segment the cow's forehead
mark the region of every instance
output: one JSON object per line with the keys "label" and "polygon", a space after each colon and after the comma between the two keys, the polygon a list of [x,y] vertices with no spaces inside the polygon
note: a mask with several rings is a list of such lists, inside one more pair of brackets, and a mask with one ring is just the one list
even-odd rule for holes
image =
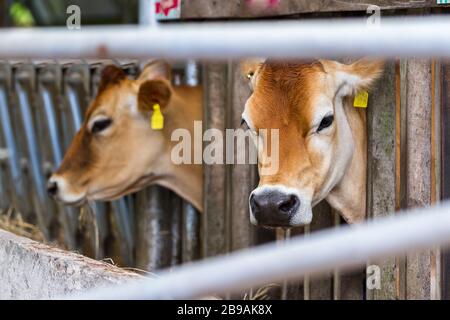
{"label": "cow's forehead", "polygon": [[320,72],[325,72],[321,62],[317,61],[307,62],[297,61],[269,61],[261,65],[259,71],[259,76],[261,80],[272,82],[276,82],[286,84],[295,84],[296,82],[307,81],[309,77],[314,75]]}
{"label": "cow's forehead", "polygon": [[298,124],[307,126],[310,121],[314,116],[314,112],[313,107],[323,94],[324,74],[321,66],[318,62],[305,64],[293,63],[284,63],[266,64],[262,65],[258,73],[258,80],[248,104],[252,110],[248,111],[257,127],[262,127],[269,128],[289,123],[293,120]]}
{"label": "cow's forehead", "polygon": [[121,102],[120,101],[119,97],[125,93],[129,93],[133,92],[134,87],[132,85],[131,81],[127,79],[123,79],[120,83],[113,84],[108,86],[102,90],[98,92],[96,96],[92,101],[86,111],[85,118],[87,120],[101,107],[115,108],[117,102]]}

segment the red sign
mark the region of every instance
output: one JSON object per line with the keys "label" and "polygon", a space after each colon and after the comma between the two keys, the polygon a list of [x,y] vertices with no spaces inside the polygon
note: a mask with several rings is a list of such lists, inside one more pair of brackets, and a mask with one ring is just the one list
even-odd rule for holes
{"label": "red sign", "polygon": [[180,0],[160,0],[160,1],[156,3],[156,14],[160,14],[162,13],[165,15],[163,16],[168,16],[171,10],[177,9],[179,5]]}

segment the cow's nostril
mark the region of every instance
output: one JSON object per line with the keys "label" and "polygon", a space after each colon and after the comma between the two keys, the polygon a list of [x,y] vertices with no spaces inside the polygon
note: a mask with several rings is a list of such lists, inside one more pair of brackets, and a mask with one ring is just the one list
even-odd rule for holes
{"label": "cow's nostril", "polygon": [[278,207],[280,211],[286,213],[290,213],[294,212],[298,209],[300,202],[297,196],[295,195],[290,195],[289,197],[283,200],[279,203]]}
{"label": "cow's nostril", "polygon": [[58,186],[57,182],[53,181],[49,181],[47,185],[47,192],[50,197],[54,197],[57,194],[58,190]]}
{"label": "cow's nostril", "polygon": [[259,225],[276,227],[279,226],[285,227],[290,225],[290,221],[293,216],[296,215],[301,205],[299,196],[292,194],[281,192],[276,190],[276,191],[252,193],[249,200],[250,204],[251,213],[253,217]]}

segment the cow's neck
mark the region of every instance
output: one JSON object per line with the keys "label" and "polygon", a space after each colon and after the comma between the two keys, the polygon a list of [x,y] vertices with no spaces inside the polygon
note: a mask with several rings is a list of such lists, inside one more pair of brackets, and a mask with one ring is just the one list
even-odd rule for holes
{"label": "cow's neck", "polygon": [[367,154],[366,114],[364,109],[353,107],[353,99],[347,98],[343,100],[343,108],[352,134],[354,146],[353,155],[350,164],[341,180],[330,192],[326,199],[329,204],[335,209],[340,212],[343,218],[349,223],[361,222],[365,218],[366,212],[366,176]]}
{"label": "cow's neck", "polygon": [[159,184],[172,190],[196,207],[199,211],[203,211],[203,173],[201,164],[182,164],[178,165],[174,164],[171,158],[172,147],[178,142],[171,141],[172,132],[177,129],[187,129],[190,133],[192,147],[194,144],[194,121],[202,121],[202,99],[201,88],[197,87],[179,87],[174,89],[175,91],[165,113],[165,137],[167,140],[167,146],[171,146],[166,151],[166,155],[164,160],[164,174],[162,180],[158,181]]}

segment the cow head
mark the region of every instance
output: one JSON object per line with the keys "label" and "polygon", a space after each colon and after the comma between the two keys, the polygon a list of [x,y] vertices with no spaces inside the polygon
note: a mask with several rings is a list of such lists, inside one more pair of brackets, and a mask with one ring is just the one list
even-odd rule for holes
{"label": "cow head", "polygon": [[[193,123],[194,113],[201,109],[201,104],[185,101],[177,93],[170,83],[170,68],[165,62],[156,61],[146,66],[137,80],[130,80],[121,69],[113,65],[106,66],[102,72],[98,93],[91,103],[86,113],[84,122],[72,142],[59,168],[50,178],[48,184],[48,191],[51,196],[65,204],[78,205],[87,200],[112,200],[141,189],[149,184],[156,183],[170,188],[191,200],[198,208],[202,199],[192,199],[182,191],[201,188],[201,182],[199,187],[185,186],[177,180],[182,174],[177,172],[183,168],[173,168],[170,158],[170,135],[173,128],[181,125],[177,122]],[[156,104],[160,105],[160,110],[165,116],[165,126],[161,129],[156,130],[149,124]],[[187,112],[184,103],[189,104],[193,112]],[[195,179],[191,179],[192,184],[196,184]]]}
{"label": "cow head", "polygon": [[[360,60],[348,66],[334,61],[305,61],[283,62],[270,60],[265,62],[247,62],[244,66],[245,73],[249,79],[253,92],[247,101],[242,117],[245,124],[256,136],[260,129],[278,129],[279,141],[278,157],[279,161],[277,172],[260,176],[259,186],[252,192],[249,200],[251,221],[256,225],[289,227],[309,224],[312,219],[312,207],[324,198],[335,208],[342,212],[347,221],[352,222],[359,220],[365,215],[365,187],[366,149],[365,111],[353,107],[353,96],[362,89],[366,90],[382,71],[382,62],[376,61]],[[259,150],[259,168],[269,152],[266,150]],[[266,148],[267,144],[259,143],[258,148]]]}

